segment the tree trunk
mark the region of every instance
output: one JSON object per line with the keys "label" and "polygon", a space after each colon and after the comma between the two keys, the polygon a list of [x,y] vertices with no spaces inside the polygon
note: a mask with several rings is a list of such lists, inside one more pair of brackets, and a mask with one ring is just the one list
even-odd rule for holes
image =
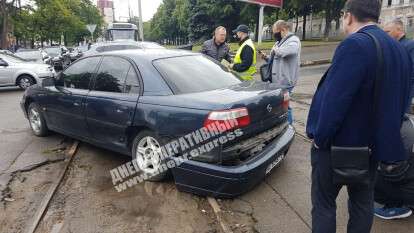
{"label": "tree trunk", "polygon": [[337,31],[340,30],[340,25],[341,21],[340,23],[340,18],[337,18],[336,21],[336,29]]}
{"label": "tree trunk", "polygon": [[[256,26],[255,35],[255,39],[256,43],[258,41],[259,29],[259,18],[260,14],[257,14],[256,21]],[[260,12],[260,5],[258,9],[259,9]]]}
{"label": "tree trunk", "polygon": [[306,31],[307,17],[306,12],[303,17],[303,27],[302,32],[303,30],[302,35],[302,40],[306,40]]}
{"label": "tree trunk", "polygon": [[332,14],[332,8],[331,10],[332,5],[332,1],[331,0],[327,0],[329,1],[326,1],[325,10],[325,22],[324,37],[325,39],[329,38],[330,30],[331,30]]}
{"label": "tree trunk", "polygon": [[299,17],[300,16],[296,15],[296,20],[295,33],[295,35],[298,31]]}
{"label": "tree trunk", "polygon": [[6,6],[6,0],[0,0],[1,2],[1,13],[3,18],[2,23],[2,29],[0,41],[1,41],[0,46],[3,49],[7,49],[7,39],[8,29],[7,24],[8,24],[7,20],[8,16]]}

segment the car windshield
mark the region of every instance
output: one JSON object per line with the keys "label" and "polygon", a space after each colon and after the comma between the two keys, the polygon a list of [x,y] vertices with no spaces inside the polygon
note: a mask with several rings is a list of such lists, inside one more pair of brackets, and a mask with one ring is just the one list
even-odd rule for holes
{"label": "car windshield", "polygon": [[42,56],[40,51],[36,50],[37,51],[30,51],[16,52],[15,55],[26,60],[42,60]]}
{"label": "car windshield", "polygon": [[44,50],[48,55],[52,57],[56,57],[60,55],[61,51],[62,50],[58,47],[55,47],[51,48],[44,48]]}
{"label": "car windshield", "polygon": [[88,51],[88,46],[87,45],[85,46],[81,46],[77,47],[78,50],[82,52],[84,52]]}
{"label": "car windshield", "polygon": [[165,48],[160,45],[156,43],[142,43],[141,46],[146,49],[162,49]]}
{"label": "car windshield", "polygon": [[242,82],[237,76],[232,73],[225,67],[202,55],[196,56],[185,56],[161,59],[153,61],[153,64],[165,79],[176,94],[182,94],[207,91],[223,88],[233,85],[238,84]]}
{"label": "car windshield", "polygon": [[135,40],[135,31],[133,30],[110,30],[110,34],[112,38],[112,40]]}

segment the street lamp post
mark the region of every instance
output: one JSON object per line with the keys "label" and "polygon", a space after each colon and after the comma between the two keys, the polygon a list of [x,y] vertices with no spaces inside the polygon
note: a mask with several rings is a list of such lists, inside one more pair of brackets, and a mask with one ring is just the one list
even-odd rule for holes
{"label": "street lamp post", "polygon": [[141,0],[138,0],[138,4],[139,18],[139,29],[141,40],[142,41],[144,41],[143,23],[142,12]]}
{"label": "street lamp post", "polygon": [[258,39],[258,44],[261,44],[262,43],[263,31],[264,13],[264,11],[265,5],[260,5],[259,22]]}

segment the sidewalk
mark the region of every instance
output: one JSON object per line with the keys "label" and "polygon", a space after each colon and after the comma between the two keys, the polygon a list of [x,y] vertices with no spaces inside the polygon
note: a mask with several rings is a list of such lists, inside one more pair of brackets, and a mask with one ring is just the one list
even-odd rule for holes
{"label": "sidewalk", "polygon": [[[260,185],[250,192],[233,200],[223,200],[219,202],[223,210],[226,214],[226,220],[235,233],[244,232],[277,233],[307,233],[311,232],[311,202],[310,197],[311,185],[310,142],[301,136],[305,134],[306,120],[313,94],[322,75],[326,71],[327,66],[303,68],[301,71],[302,75],[295,90],[291,100],[295,121],[294,125],[298,134],[284,162],[269,175]],[[414,215],[410,218],[396,221],[385,221],[375,218],[371,233],[401,233],[414,232]],[[337,233],[345,233],[348,219],[347,206],[347,196],[346,189],[343,188],[337,201],[338,208],[337,213]],[[248,217],[249,221],[241,221],[241,219]]]}

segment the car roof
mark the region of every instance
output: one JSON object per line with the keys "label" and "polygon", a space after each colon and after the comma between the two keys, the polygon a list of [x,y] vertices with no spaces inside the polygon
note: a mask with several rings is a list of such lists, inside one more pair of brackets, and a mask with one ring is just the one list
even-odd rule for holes
{"label": "car roof", "polygon": [[141,42],[129,40],[115,40],[117,41],[113,41],[99,42],[92,45],[93,46],[100,46],[117,45],[139,45],[154,44],[158,44],[154,42]]}
{"label": "car roof", "polygon": [[102,55],[116,55],[121,56],[128,57],[134,60],[141,60],[139,61],[145,60],[150,62],[154,60],[172,57],[188,56],[195,55],[200,55],[199,53],[195,53],[190,51],[174,49],[141,49],[137,50],[124,50],[105,52],[99,54]]}

